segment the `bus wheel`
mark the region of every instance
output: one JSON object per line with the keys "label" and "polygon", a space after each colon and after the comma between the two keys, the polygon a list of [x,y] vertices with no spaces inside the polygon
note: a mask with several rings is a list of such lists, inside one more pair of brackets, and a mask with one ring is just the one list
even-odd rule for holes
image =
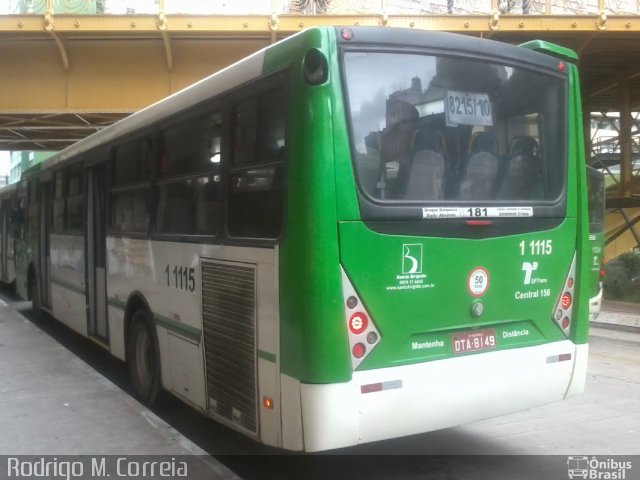
{"label": "bus wheel", "polygon": [[143,403],[149,406],[154,404],[159,394],[161,381],[160,374],[160,359],[159,350],[149,315],[145,310],[137,310],[133,316],[132,323],[128,338],[128,354],[127,361],[130,378],[136,397]]}

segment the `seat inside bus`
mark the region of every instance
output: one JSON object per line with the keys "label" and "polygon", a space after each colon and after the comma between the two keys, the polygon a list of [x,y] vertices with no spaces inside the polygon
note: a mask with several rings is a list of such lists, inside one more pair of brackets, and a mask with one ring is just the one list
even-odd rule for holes
{"label": "seat inside bus", "polygon": [[511,141],[510,153],[506,158],[503,172],[497,196],[500,199],[533,199],[539,186],[540,174],[539,143],[534,137],[528,136],[516,136]]}
{"label": "seat inside bus", "polygon": [[441,200],[444,196],[445,148],[445,140],[441,131],[431,128],[421,128],[414,132],[411,149],[413,153],[408,181],[404,198],[408,200]]}
{"label": "seat inside bus", "polygon": [[497,137],[492,132],[482,131],[473,133],[469,143],[468,156],[462,171],[458,198],[464,200],[489,200],[494,190],[494,186],[499,168],[498,145]]}

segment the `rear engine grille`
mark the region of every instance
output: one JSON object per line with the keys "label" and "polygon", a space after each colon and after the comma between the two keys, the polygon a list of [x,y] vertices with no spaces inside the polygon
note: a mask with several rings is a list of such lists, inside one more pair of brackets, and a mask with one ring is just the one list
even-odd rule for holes
{"label": "rear engine grille", "polygon": [[202,263],[202,304],[208,393],[210,410],[253,432],[257,432],[256,369],[256,326],[255,299],[256,269],[254,264],[208,261]]}

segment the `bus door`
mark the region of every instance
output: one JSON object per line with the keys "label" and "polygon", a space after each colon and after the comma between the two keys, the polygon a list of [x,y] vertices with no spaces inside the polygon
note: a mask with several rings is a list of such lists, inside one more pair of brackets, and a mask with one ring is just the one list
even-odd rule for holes
{"label": "bus door", "polygon": [[106,237],[105,233],[106,223],[106,165],[100,165],[91,168],[88,172],[88,183],[87,196],[88,200],[87,213],[87,280],[89,296],[89,335],[106,341],[108,337],[106,306]]}
{"label": "bus door", "polygon": [[51,288],[50,275],[51,267],[50,244],[50,230],[52,218],[52,207],[53,203],[52,192],[52,182],[40,183],[40,231],[41,233],[39,241],[39,257],[41,294],[42,307],[51,308]]}

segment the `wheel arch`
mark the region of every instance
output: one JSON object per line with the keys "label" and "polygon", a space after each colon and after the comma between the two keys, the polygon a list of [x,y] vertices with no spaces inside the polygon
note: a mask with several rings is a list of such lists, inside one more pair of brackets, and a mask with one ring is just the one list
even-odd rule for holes
{"label": "wheel arch", "polygon": [[129,357],[129,344],[128,339],[135,312],[141,309],[146,311],[148,315],[149,325],[154,336],[154,340],[158,343],[158,338],[155,323],[153,320],[153,314],[148,302],[143,294],[137,290],[130,293],[126,303],[124,322],[124,334],[125,356],[125,361],[128,361]]}
{"label": "wheel arch", "polygon": [[151,389],[148,393],[149,397],[136,395],[140,401],[149,406],[161,401],[165,383],[163,380],[163,358],[156,324],[152,310],[144,294],[139,291],[134,291],[129,294],[126,304],[124,319],[124,325],[125,361],[129,369],[131,380],[135,392],[136,390],[136,381],[133,381],[135,368],[134,366],[135,356],[132,350],[132,340],[130,337],[135,329],[136,312],[143,311],[146,317],[145,320],[147,330],[151,337],[151,342],[155,345],[151,348],[155,351],[155,363],[157,370],[157,383],[153,382]]}

